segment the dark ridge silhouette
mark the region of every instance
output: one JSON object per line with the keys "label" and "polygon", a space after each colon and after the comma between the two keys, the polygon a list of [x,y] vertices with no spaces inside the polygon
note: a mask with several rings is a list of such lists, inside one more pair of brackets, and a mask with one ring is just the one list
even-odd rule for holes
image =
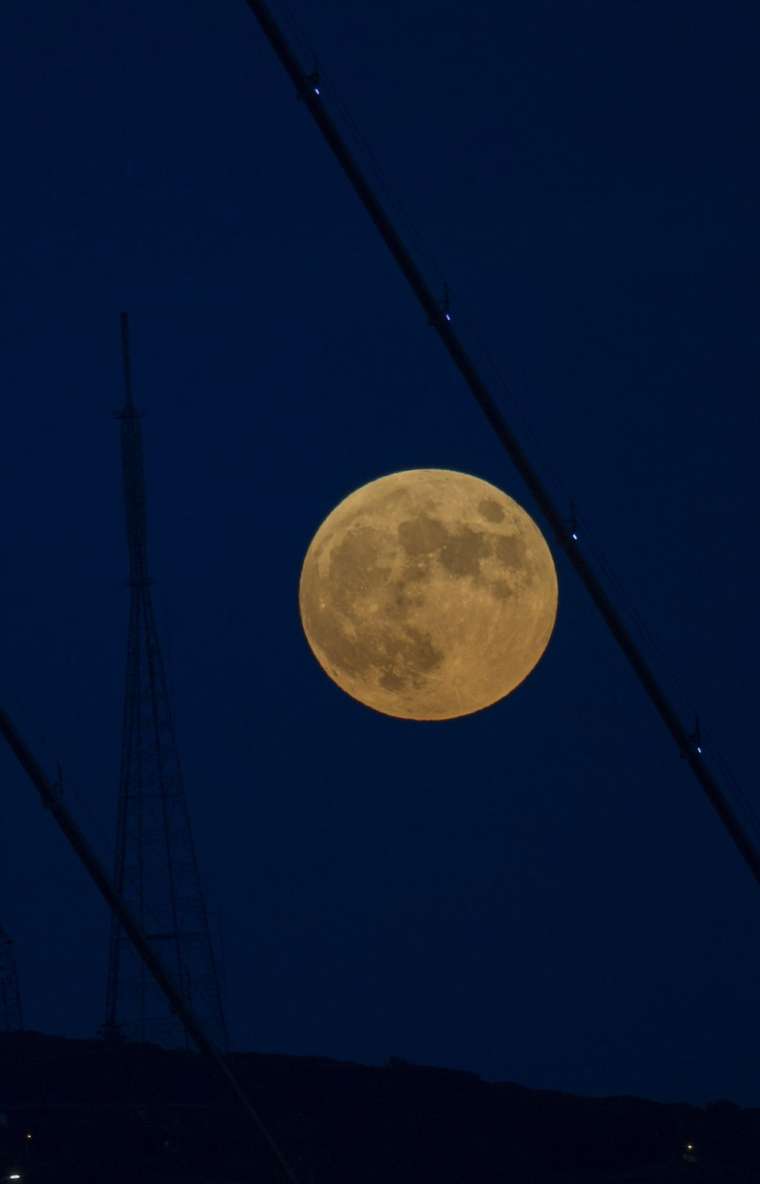
{"label": "dark ridge silhouette", "polygon": [[[229,1056],[232,1067],[304,1184],[497,1184],[630,1184],[665,1181],[756,1182],[760,1177],[760,1112],[720,1101],[704,1107],[658,1103],[630,1097],[600,1099],[485,1082],[473,1073],[415,1066],[393,1057],[381,1068],[319,1058],[240,1053]],[[276,1165],[208,1062],[193,1053],[137,1044],[110,1048],[100,1041],[72,1040],[30,1032],[0,1035],[0,1181],[18,1174],[22,1184],[185,1181],[212,1184],[280,1180]]]}

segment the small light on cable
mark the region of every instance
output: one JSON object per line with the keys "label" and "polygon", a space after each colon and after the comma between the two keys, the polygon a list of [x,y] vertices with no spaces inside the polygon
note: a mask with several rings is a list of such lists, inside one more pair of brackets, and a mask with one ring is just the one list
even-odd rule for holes
{"label": "small light on cable", "polygon": [[702,747],[699,745],[697,745],[696,748],[697,753],[701,755],[702,753]]}
{"label": "small light on cable", "polygon": [[451,322],[451,315],[449,312],[445,312],[444,316],[447,322]]}
{"label": "small light on cable", "polygon": [[320,95],[320,89],[317,85],[314,88],[314,94],[318,96]]}
{"label": "small light on cable", "polygon": [[571,537],[573,541],[578,541],[578,537],[577,533],[573,531],[571,534]]}

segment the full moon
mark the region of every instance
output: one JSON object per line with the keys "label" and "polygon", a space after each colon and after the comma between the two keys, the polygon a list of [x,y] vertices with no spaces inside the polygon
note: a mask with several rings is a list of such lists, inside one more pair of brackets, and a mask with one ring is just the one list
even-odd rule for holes
{"label": "full moon", "polygon": [[556,571],[546,540],[529,514],[509,496],[480,478],[449,470],[421,469],[395,473],[370,482],[347,497],[326,517],[310,544],[302,568],[299,593],[301,620],[309,644],[322,669],[349,695],[381,713],[414,720],[445,720],[481,710],[512,692],[540,661],[555,624],[558,594]]}

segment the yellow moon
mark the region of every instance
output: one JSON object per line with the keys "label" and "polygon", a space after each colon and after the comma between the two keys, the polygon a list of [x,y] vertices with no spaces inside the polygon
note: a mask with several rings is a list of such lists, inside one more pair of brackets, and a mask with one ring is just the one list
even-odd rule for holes
{"label": "yellow moon", "polygon": [[299,593],[301,619],[309,645],[324,671],[349,695],[383,714],[415,720],[442,720],[469,714],[491,705],[515,689],[535,667],[547,646],[556,618],[558,593],[556,571],[546,540],[529,514],[509,496],[480,478],[448,470],[424,469],[393,473],[355,490],[330,513],[314,536],[303,562]]}

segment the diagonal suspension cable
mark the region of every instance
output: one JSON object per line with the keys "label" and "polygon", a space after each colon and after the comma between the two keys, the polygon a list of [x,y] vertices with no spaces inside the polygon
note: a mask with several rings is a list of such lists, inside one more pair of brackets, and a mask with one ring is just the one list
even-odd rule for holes
{"label": "diagonal suspension cable", "polygon": [[556,542],[568,558],[667,729],[756,880],[760,885],[760,856],[719,783],[704,760],[700,739],[687,729],[581,549],[575,526],[568,526],[538,472],[529,459],[453,327],[448,309],[435,298],[425,277],[323,103],[319,76],[305,73],[265,0],[245,0],[301,99],[410,286],[431,325],[533,497],[545,519]]}
{"label": "diagonal suspension cable", "polygon": [[5,711],[0,707],[0,732],[39,793],[44,807],[49,811],[131,941],[136,951],[198,1049],[215,1064],[247,1114],[253,1121],[290,1184],[299,1184],[296,1175],[258,1112],[249,1099],[229,1066],[206,1034],[202,1026],[175,986],[132,913],[117,891],[99,859],[79,828],[75,820]]}

